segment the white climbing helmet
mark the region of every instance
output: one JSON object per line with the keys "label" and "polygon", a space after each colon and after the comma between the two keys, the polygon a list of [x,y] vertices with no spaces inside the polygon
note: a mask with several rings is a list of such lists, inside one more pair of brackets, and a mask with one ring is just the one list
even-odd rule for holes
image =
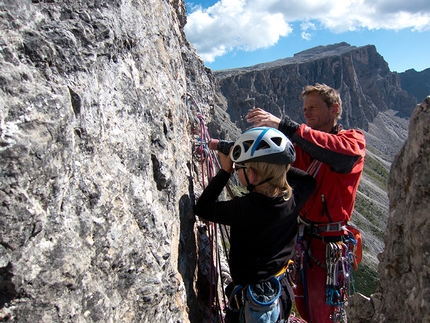
{"label": "white climbing helmet", "polygon": [[274,164],[290,164],[295,161],[296,155],[294,147],[290,140],[281,132],[276,129],[268,127],[257,127],[244,132],[235,143],[231,152],[230,156],[232,160],[237,163],[251,162],[264,162]]}

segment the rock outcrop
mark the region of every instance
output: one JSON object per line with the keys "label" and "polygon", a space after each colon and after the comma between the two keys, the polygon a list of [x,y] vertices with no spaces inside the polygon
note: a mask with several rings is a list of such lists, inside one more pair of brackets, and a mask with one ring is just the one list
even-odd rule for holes
{"label": "rock outcrop", "polygon": [[207,300],[201,297],[205,282],[197,268],[198,236],[192,209],[195,183],[192,147],[196,137],[193,132],[196,107],[187,107],[187,95],[193,96],[209,124],[211,109],[223,123],[212,127],[216,136],[235,129],[222,107],[221,96],[216,92],[214,79],[185,38],[183,29],[186,19],[184,2],[180,0],[96,1],[37,1],[15,0],[0,3],[0,306],[0,320],[19,322],[200,322],[208,310]]}
{"label": "rock outcrop", "polygon": [[[429,217],[430,201],[430,107],[430,95],[414,110],[410,122],[408,139],[402,149],[393,162],[388,185],[388,191],[390,203],[390,217],[388,221],[385,242],[385,248],[380,258],[380,286],[382,297],[381,317],[387,322],[430,322],[430,301],[429,297],[430,285],[429,277],[430,273],[430,243],[429,239],[430,229]],[[381,318],[376,321],[381,322]]]}
{"label": "rock outcrop", "polygon": [[379,269],[380,277],[378,292],[368,298],[355,294],[348,307],[350,322],[371,323],[430,322],[429,299],[430,282],[428,278],[430,274],[430,243],[428,239],[430,232],[429,214],[430,176],[430,136],[430,95],[421,104],[416,107],[410,120],[409,135],[407,140],[399,153],[393,161],[389,179],[390,216],[388,220],[385,241],[385,248],[380,257]]}

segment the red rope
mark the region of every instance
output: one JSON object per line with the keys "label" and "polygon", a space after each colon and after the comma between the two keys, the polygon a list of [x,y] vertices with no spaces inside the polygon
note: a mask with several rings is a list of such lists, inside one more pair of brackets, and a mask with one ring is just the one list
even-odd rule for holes
{"label": "red rope", "polygon": [[[189,94],[189,99],[193,102],[194,106],[198,109],[197,118],[190,117],[199,124],[199,138],[200,144],[197,149],[197,153],[199,154],[201,163],[201,181],[202,189],[206,188],[206,179],[208,183],[215,175],[215,168],[219,169],[222,168],[215,152],[209,149],[206,145],[211,139],[207,128],[204,123],[204,117],[194,99]],[[220,255],[218,247],[218,243],[217,224],[207,221],[208,235],[210,246],[210,293],[209,298],[210,306],[209,321],[212,322],[212,310],[215,303],[218,308],[221,321],[224,322],[224,318],[222,314],[222,310],[217,291],[218,283],[218,276],[222,275]],[[225,226],[220,229],[224,244],[224,249],[226,248],[225,241],[225,235],[229,241],[228,229]],[[228,185],[226,187],[230,197],[233,197],[233,193]],[[226,303],[226,297],[223,289],[222,292],[224,305]],[[190,107],[189,107],[189,112],[191,115]],[[225,252],[227,258],[228,257],[227,252]],[[219,281],[222,283],[222,277]],[[214,255],[216,258],[214,261]]]}

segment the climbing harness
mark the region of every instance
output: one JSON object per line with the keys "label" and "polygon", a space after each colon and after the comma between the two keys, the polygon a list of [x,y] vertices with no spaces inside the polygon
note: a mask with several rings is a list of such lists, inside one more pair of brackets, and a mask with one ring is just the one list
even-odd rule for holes
{"label": "climbing harness", "polygon": [[[333,222],[328,210],[325,196],[321,195],[322,208],[321,213],[321,218],[327,217],[328,223],[313,223],[306,220],[305,214],[298,217],[298,230],[296,247],[294,259],[294,265],[290,267],[290,274],[295,285],[302,284],[303,288],[303,296],[305,303],[307,312],[310,313],[310,307],[308,295],[307,276],[306,272],[308,267],[314,264],[326,269],[325,302],[328,306],[333,306],[334,310],[330,315],[331,322],[347,322],[345,307],[347,304],[349,294],[355,293],[355,289],[353,276],[351,268],[357,270],[358,264],[361,260],[361,236],[358,230],[345,222]],[[310,246],[313,239],[320,239],[326,244],[325,261],[325,265],[313,255]],[[314,159],[308,167],[307,172],[315,178],[319,172],[322,162]]]}
{"label": "climbing harness", "polygon": [[[353,276],[351,268],[354,266],[357,243],[355,235],[351,230],[352,227],[342,222],[318,224],[308,222],[299,216],[299,225],[296,248],[294,269],[295,273],[293,276],[296,284],[302,283],[306,306],[309,314],[308,290],[306,282],[306,270],[311,261],[326,270],[325,299],[326,304],[334,307],[334,311],[330,315],[331,322],[347,322],[345,307],[347,304],[349,295],[355,293],[355,289]],[[325,264],[323,264],[312,255],[312,251],[309,247],[312,239],[316,238],[324,241],[326,245],[325,260]]]}

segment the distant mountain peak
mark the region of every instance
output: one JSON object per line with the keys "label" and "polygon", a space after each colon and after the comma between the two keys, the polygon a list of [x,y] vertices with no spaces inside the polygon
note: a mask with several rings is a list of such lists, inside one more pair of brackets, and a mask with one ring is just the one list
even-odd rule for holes
{"label": "distant mountain peak", "polygon": [[341,42],[341,43],[332,44],[324,46],[322,45],[318,46],[302,51],[298,53],[294,54],[294,57],[304,57],[308,58],[318,56],[325,55],[323,56],[330,55],[335,55],[342,54],[342,53],[350,51],[357,48],[356,46],[352,46],[349,44],[345,42]]}
{"label": "distant mountain peak", "polygon": [[269,62],[262,63],[250,66],[216,71],[213,71],[213,73],[216,77],[221,78],[229,77],[229,76],[246,72],[267,69],[284,65],[302,63],[312,60],[320,59],[326,57],[340,55],[361,48],[372,47],[376,53],[376,49],[374,45],[368,45],[357,47],[344,42],[334,44],[317,46],[297,53],[292,57],[288,57]]}

